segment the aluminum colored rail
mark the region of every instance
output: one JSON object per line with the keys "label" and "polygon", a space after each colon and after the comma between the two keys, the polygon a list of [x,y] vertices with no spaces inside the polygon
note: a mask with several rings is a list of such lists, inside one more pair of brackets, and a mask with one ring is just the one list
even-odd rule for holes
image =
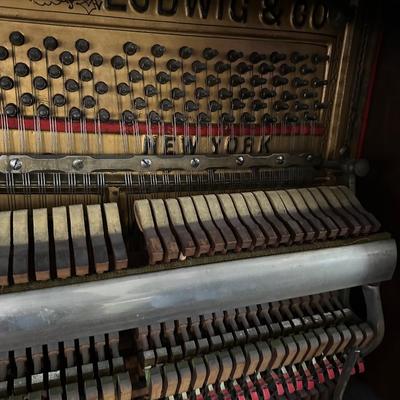
{"label": "aluminum colored rail", "polygon": [[396,264],[397,251],[395,241],[388,239],[362,244],[253,258],[137,275],[85,283],[0,295],[0,352],[19,348],[116,331],[193,315],[313,294],[385,281],[392,277]]}

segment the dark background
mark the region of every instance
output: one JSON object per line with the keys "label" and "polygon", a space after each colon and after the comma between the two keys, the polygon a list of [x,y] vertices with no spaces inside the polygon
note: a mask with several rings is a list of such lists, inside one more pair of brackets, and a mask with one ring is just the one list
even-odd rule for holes
{"label": "dark background", "polygon": [[[391,232],[399,245],[400,231],[400,56],[400,22],[399,3],[395,1],[385,1],[383,5],[383,20],[382,29],[383,33],[369,113],[367,131],[362,156],[370,161],[371,171],[368,177],[358,180],[358,193],[364,205],[378,217],[387,231]],[[399,372],[400,368],[400,273],[398,268],[392,281],[383,283],[381,288],[386,325],[386,333],[383,342],[379,348],[369,356],[366,363],[367,373],[363,378],[374,390],[380,399],[392,399],[400,397],[396,388],[400,383]],[[377,2],[370,7],[375,7],[381,2]]]}

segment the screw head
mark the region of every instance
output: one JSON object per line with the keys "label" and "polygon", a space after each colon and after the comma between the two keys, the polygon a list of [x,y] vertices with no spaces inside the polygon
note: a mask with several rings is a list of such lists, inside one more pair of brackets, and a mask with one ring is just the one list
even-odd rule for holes
{"label": "screw head", "polygon": [[146,159],[142,159],[141,162],[141,166],[144,168],[149,168],[151,166],[152,162],[150,159],[144,158]]}
{"label": "screw head", "polygon": [[306,157],[306,160],[310,162],[313,160],[313,155],[312,154],[308,154]]}
{"label": "screw head", "polygon": [[84,166],[84,161],[81,159],[77,159],[73,161],[72,166],[75,170],[81,170]]}
{"label": "screw head", "polygon": [[197,158],[193,158],[190,163],[192,164],[190,165],[194,168],[197,168],[199,166],[200,162],[201,161]]}
{"label": "screw head", "polygon": [[280,155],[276,156],[276,163],[279,164],[283,164],[285,160],[284,156],[283,155]]}
{"label": "screw head", "polygon": [[240,166],[244,164],[244,160],[245,161],[243,156],[238,156],[236,159],[237,166],[238,165]]}
{"label": "screw head", "polygon": [[19,171],[22,167],[22,162],[21,160],[17,158],[12,158],[9,163],[10,167],[13,171]]}

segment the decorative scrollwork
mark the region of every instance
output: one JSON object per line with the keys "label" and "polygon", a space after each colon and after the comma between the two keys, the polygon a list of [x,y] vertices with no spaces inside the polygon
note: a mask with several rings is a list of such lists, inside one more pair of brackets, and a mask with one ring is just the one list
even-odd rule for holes
{"label": "decorative scrollwork", "polygon": [[34,4],[41,6],[52,6],[67,5],[69,9],[77,9],[82,8],[89,16],[93,12],[101,9],[104,0],[31,0]]}

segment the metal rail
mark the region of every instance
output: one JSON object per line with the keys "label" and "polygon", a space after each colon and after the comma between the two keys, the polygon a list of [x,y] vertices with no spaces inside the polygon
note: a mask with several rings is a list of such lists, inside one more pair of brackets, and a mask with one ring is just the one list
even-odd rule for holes
{"label": "metal rail", "polygon": [[126,329],[210,312],[336,290],[389,280],[394,272],[397,254],[395,240],[388,239],[362,244],[253,258],[178,269],[165,272],[157,272],[80,284],[0,295],[0,352],[25,347]]}

